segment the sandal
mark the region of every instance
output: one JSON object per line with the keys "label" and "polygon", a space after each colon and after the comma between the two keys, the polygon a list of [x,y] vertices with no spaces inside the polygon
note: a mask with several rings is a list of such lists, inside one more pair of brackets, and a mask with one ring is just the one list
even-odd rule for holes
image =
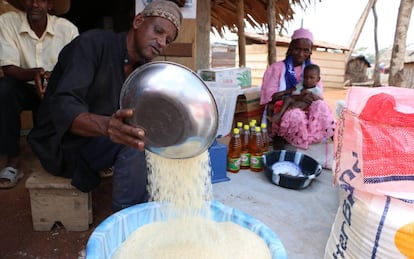
{"label": "sandal", "polygon": [[112,177],[114,173],[113,171],[113,167],[110,167],[110,168],[100,171],[99,174],[101,178],[107,178]]}
{"label": "sandal", "polygon": [[12,188],[13,187],[17,185],[18,181],[22,178],[23,178],[24,174],[23,172],[19,170],[9,166],[10,167],[6,167],[0,171],[0,179],[5,179],[8,181],[4,181],[0,182],[0,189]]}

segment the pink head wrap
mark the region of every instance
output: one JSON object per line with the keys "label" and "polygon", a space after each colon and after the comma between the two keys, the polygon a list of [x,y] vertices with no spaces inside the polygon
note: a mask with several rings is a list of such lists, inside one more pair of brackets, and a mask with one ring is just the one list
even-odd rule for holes
{"label": "pink head wrap", "polygon": [[313,34],[307,29],[301,28],[296,30],[295,30],[292,36],[292,40],[299,39],[307,39],[313,42]]}

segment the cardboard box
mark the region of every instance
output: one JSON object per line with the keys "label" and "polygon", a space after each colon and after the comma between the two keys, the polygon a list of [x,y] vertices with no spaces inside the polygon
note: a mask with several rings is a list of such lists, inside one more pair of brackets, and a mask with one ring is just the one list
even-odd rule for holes
{"label": "cardboard box", "polygon": [[260,126],[260,125],[262,118],[263,112],[261,112],[257,110],[257,111],[250,113],[244,112],[235,114],[233,124],[233,128],[236,127],[236,123],[239,122],[243,122],[243,124],[249,124],[252,119],[253,121],[253,119],[257,121],[256,126]]}
{"label": "cardboard box", "polygon": [[236,122],[241,121],[245,124],[247,124],[253,119],[257,120],[259,126],[262,119],[264,109],[264,105],[260,105],[260,101],[261,87],[255,86],[244,90],[243,94],[238,96],[236,106],[233,124],[233,128],[235,124],[236,126]]}
{"label": "cardboard box", "polygon": [[222,87],[235,87],[246,88],[251,87],[252,82],[251,77],[251,68],[247,67],[243,67],[239,68],[218,68],[204,69],[198,70],[198,74],[204,81],[209,82],[209,86],[214,86],[216,85]]}
{"label": "cardboard box", "polygon": [[260,105],[260,103],[261,87],[257,86],[252,87],[247,89],[244,89],[242,94],[237,97],[236,108],[235,113],[248,112],[250,112],[261,109],[263,112],[264,106]]}

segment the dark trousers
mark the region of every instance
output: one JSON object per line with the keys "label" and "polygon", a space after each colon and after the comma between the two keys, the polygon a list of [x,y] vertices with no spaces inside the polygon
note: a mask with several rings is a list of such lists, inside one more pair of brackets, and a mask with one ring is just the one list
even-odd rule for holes
{"label": "dark trousers", "polygon": [[[114,173],[113,180],[112,203],[112,209],[114,212],[139,203],[146,202],[148,198],[147,185],[147,168],[146,164],[145,153],[134,148],[114,143],[107,137],[96,137],[87,142],[81,149],[80,155],[84,165],[88,167],[91,171],[98,172],[113,166]],[[85,177],[85,169],[82,174],[74,177]]]}
{"label": "dark trousers", "polygon": [[8,77],[1,77],[0,80],[0,155],[17,156],[20,154],[20,134],[21,126],[20,115],[23,110],[31,110],[35,116],[40,103],[40,99],[36,93],[35,85],[30,85],[24,82]]}

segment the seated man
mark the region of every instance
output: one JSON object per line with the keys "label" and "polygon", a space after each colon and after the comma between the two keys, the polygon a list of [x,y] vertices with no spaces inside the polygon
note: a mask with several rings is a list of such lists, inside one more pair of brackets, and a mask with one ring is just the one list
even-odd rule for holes
{"label": "seated man", "polygon": [[29,134],[28,139],[32,149],[39,158],[43,167],[52,174],[72,179],[71,184],[83,192],[91,192],[100,182],[99,171],[114,166],[112,205],[113,212],[148,200],[147,184],[147,169],[144,150],[145,133],[143,129],[126,124],[125,119],[134,116],[134,109],[120,109],[119,97],[125,80],[135,69],[157,57],[177,38],[182,19],[181,11],[174,2],[157,0],[147,5],[142,12],[135,16],[128,31],[117,33],[106,30],[91,30],[83,33],[64,48],[59,55],[59,60],[54,69],[44,99],[39,108],[39,117],[35,126]]}
{"label": "seated man", "polygon": [[23,172],[19,170],[20,140],[20,113],[24,110],[31,110],[35,114],[45,91],[46,83],[57,60],[59,53],[63,47],[78,35],[78,28],[67,20],[47,13],[62,14],[69,10],[70,0],[9,0],[10,4],[22,11],[5,13],[0,16],[0,65],[4,73],[4,77],[0,78],[0,155],[7,156],[6,165],[0,172],[0,188],[9,188],[14,187],[19,179],[23,177]]}

